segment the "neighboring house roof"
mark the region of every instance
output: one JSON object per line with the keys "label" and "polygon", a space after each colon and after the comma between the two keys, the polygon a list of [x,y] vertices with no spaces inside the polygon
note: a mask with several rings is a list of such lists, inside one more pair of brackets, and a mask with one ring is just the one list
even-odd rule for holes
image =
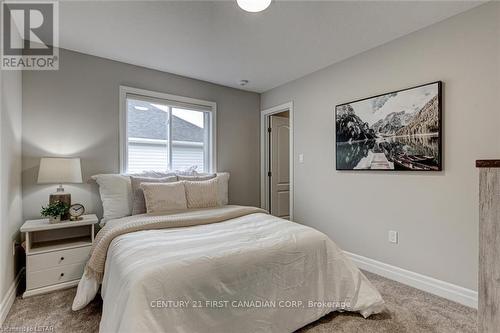
{"label": "neighboring house roof", "polygon": [[[129,100],[128,119],[128,137],[165,140],[167,139],[167,114],[166,112],[155,107],[148,103],[133,100]],[[172,115],[172,126],[173,130],[172,135],[172,141],[204,142],[204,129],[197,126],[174,115]],[[136,110],[133,106],[144,106],[148,108],[146,111]]]}

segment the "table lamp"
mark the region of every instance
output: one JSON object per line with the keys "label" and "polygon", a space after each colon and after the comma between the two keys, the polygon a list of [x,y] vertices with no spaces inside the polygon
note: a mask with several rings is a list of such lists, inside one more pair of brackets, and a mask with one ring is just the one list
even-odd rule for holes
{"label": "table lamp", "polygon": [[[40,166],[38,176],[38,184],[60,184],[56,192],[49,195],[49,204],[58,201],[71,205],[71,194],[65,192],[62,184],[75,183],[82,183],[82,176],[80,158],[67,158],[45,157],[40,159]],[[67,220],[70,216],[67,214],[61,217],[62,220]]]}

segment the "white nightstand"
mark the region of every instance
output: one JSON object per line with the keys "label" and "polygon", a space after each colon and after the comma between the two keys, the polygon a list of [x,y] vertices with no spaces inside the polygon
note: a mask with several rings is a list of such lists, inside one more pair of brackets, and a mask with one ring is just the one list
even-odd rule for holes
{"label": "white nightstand", "polygon": [[66,221],[59,223],[49,224],[49,219],[32,220],[26,221],[19,231],[26,233],[25,249],[26,253],[26,290],[22,297],[27,297],[77,285],[81,277],[94,240],[94,225],[98,223],[97,215],[84,215],[82,220],[76,221]]}

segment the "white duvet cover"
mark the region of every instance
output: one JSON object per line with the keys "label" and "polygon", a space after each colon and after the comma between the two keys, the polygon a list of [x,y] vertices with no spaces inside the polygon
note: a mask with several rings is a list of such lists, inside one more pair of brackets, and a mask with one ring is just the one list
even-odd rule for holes
{"label": "white duvet cover", "polygon": [[138,231],[119,236],[112,241],[108,250],[102,287],[103,309],[100,332],[291,332],[335,310],[360,312],[365,317],[383,310],[383,301],[379,293],[366,278],[329,238],[317,230],[262,213],[256,213],[217,223],[170,229]]}

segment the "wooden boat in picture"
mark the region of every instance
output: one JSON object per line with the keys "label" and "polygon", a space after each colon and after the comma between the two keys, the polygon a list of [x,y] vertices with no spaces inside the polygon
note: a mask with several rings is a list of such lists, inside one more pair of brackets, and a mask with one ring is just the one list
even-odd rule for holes
{"label": "wooden boat in picture", "polygon": [[434,162],[434,157],[430,156],[416,155],[399,154],[395,156],[393,161],[397,169],[401,169],[405,170],[406,169],[424,171],[438,171],[438,166]]}

